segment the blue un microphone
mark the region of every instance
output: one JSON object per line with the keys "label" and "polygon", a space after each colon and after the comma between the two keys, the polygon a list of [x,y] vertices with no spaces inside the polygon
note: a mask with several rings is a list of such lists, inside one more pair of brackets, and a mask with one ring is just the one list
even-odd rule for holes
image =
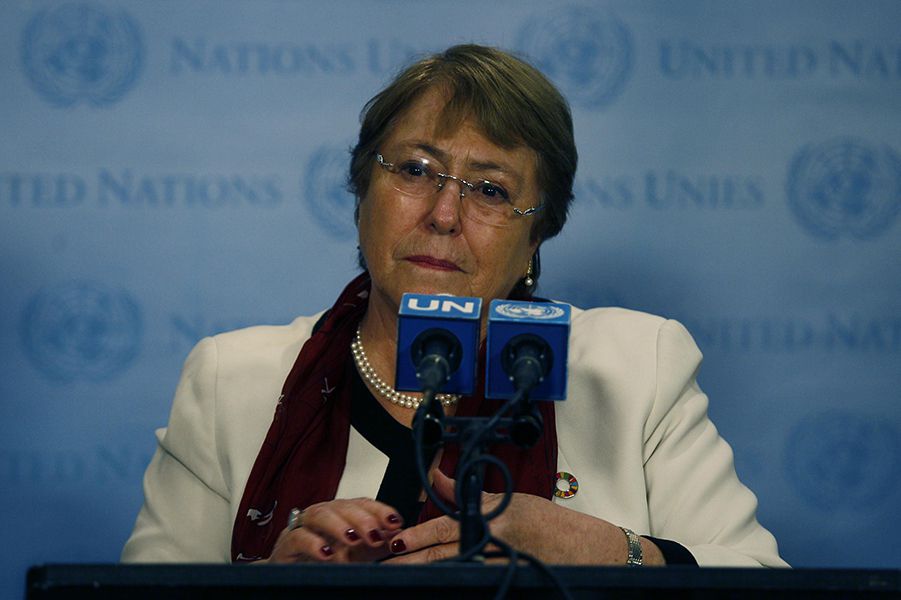
{"label": "blue un microphone", "polygon": [[397,353],[395,387],[401,391],[425,391],[461,394],[471,394],[475,386],[475,374],[480,328],[481,302],[480,298],[405,293],[402,298],[398,321]]}
{"label": "blue un microphone", "polygon": [[566,396],[567,354],[571,312],[570,305],[547,302],[530,302],[507,300],[493,300],[490,305],[488,320],[486,397],[498,399],[511,398],[519,391],[525,391],[533,400],[564,400]]}
{"label": "blue un microphone", "polygon": [[424,444],[433,445],[442,439],[444,413],[440,402],[434,400],[435,393],[471,394],[474,389],[480,328],[481,298],[415,294],[403,294],[399,313],[395,388],[402,391],[423,391],[425,400],[414,416],[414,428],[422,427]]}
{"label": "blue un microphone", "polygon": [[486,398],[512,398],[513,421],[510,430],[511,439],[517,445],[524,448],[532,447],[539,439],[543,428],[543,420],[537,406],[531,400],[563,400],[566,396],[566,368],[571,306],[546,302],[528,302],[505,300],[493,300],[489,309],[487,351]]}

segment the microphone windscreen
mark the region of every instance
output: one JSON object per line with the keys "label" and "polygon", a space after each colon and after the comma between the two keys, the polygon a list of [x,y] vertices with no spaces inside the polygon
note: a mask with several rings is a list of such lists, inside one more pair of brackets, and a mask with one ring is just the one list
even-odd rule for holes
{"label": "microphone windscreen", "polygon": [[402,298],[398,318],[397,349],[395,388],[400,391],[422,391],[421,385],[416,376],[416,366],[413,356],[413,345],[419,335],[428,329],[444,329],[461,342],[460,367],[451,375],[449,380],[442,388],[442,393],[471,394],[475,390],[476,370],[480,334],[481,298],[444,295],[430,295],[405,293]]}
{"label": "microphone windscreen", "polygon": [[510,399],[517,391],[504,368],[503,351],[511,339],[523,334],[532,334],[547,342],[553,354],[553,359],[550,370],[541,382],[531,391],[530,398],[536,400],[562,400],[566,398],[568,340],[570,329],[571,309],[569,305],[550,302],[530,302],[507,300],[493,300],[489,306],[488,323],[486,381],[485,398]]}

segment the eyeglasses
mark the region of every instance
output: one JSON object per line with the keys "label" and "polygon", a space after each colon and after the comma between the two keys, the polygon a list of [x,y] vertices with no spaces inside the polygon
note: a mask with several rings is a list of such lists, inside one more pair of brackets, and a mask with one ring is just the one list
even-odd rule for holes
{"label": "eyeglasses", "polygon": [[529,216],[542,209],[544,205],[540,204],[523,210],[515,207],[509,193],[503,186],[487,180],[481,180],[470,182],[458,177],[437,171],[427,159],[412,157],[394,162],[387,162],[382,154],[376,152],[376,160],[383,169],[392,174],[391,181],[396,190],[406,195],[416,198],[428,198],[443,189],[448,179],[460,183],[460,198],[467,200],[462,202],[462,210],[464,215],[472,220],[494,226],[504,226],[510,224],[515,218]]}

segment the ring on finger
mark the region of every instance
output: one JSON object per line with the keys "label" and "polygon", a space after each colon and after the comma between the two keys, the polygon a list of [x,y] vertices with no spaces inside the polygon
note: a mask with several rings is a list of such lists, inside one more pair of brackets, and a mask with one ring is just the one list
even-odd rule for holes
{"label": "ring on finger", "polygon": [[296,508],[292,508],[289,513],[287,525],[287,529],[290,531],[303,527],[303,510]]}

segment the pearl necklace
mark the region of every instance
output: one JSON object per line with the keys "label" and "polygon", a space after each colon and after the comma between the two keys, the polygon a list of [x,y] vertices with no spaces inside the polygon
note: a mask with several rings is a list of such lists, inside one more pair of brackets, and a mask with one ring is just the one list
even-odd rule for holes
{"label": "pearl necklace", "polygon": [[[361,330],[358,324],[355,338],[351,345],[355,365],[358,371],[368,383],[391,402],[405,408],[417,409],[421,403],[421,399],[395,390],[381,379],[370,364],[365,352],[361,336]],[[452,394],[436,394],[435,398],[445,406],[454,405],[458,400],[460,396]]]}

